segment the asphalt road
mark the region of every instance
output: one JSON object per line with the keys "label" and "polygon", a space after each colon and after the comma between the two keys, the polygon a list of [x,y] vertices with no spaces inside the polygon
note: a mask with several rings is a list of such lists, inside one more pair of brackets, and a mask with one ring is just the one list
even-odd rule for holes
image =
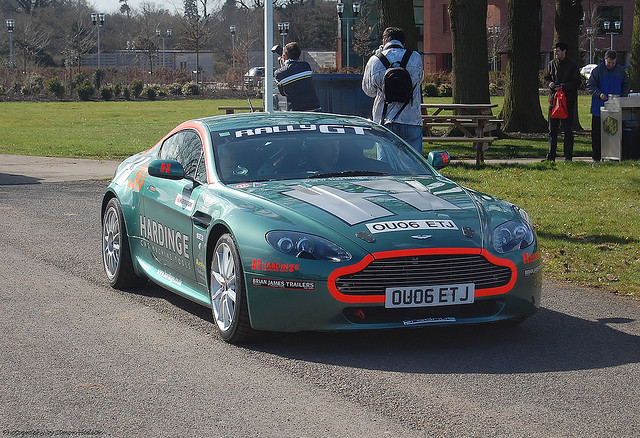
{"label": "asphalt road", "polygon": [[640,436],[640,301],[546,280],[543,292],[543,308],[518,328],[472,327],[350,334],[332,333],[306,333],[271,336],[249,347],[233,347],[217,339],[209,310],[150,285],[131,293],[114,290],[107,285],[101,268],[99,206],[106,181],[48,182],[20,185],[0,185],[0,331],[0,436],[342,437],[501,436]]}

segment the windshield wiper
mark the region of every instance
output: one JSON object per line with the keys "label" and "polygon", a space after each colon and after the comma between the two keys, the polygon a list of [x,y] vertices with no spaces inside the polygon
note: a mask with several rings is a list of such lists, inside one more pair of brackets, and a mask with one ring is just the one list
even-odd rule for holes
{"label": "windshield wiper", "polygon": [[308,176],[308,178],[324,178],[346,176],[385,176],[389,174],[377,171],[357,170],[347,170],[345,171],[333,172],[321,173]]}

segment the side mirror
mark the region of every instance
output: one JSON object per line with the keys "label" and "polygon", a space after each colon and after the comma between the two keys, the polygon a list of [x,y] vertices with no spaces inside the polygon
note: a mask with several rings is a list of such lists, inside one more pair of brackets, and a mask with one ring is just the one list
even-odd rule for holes
{"label": "side mirror", "polygon": [[431,151],[428,155],[427,159],[430,165],[436,169],[440,169],[446,167],[450,162],[450,154],[446,151]]}
{"label": "side mirror", "polygon": [[179,162],[172,160],[154,160],[149,164],[148,169],[148,174],[155,177],[163,178],[167,179],[178,180],[184,178],[184,170],[183,166]]}

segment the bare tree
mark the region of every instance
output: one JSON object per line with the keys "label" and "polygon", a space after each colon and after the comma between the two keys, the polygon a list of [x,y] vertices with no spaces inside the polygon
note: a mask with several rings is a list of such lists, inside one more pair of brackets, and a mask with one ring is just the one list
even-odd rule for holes
{"label": "bare tree", "polygon": [[94,38],[91,31],[92,29],[84,24],[82,20],[75,20],[71,25],[65,35],[66,46],[63,52],[65,56],[67,66],[72,66],[74,65],[80,67],[82,55],[88,52],[94,45]]}
{"label": "bare tree", "polygon": [[[186,47],[193,49],[196,54],[196,82],[200,83],[200,73],[199,56],[200,48],[202,44],[210,34],[207,25],[210,19],[210,15],[203,13],[201,15],[196,0],[185,0],[184,14],[181,18],[181,22],[184,32],[183,41]],[[204,6],[205,12],[207,0],[199,0]]]}
{"label": "bare tree", "polygon": [[33,20],[25,20],[23,23],[23,28],[18,37],[14,42],[15,45],[22,54],[23,67],[23,71],[27,71],[27,66],[29,62],[34,65],[38,65],[38,57],[46,48],[50,44],[51,38],[51,33],[50,29],[41,27]]}
{"label": "bare tree", "polygon": [[362,2],[361,15],[360,17],[356,22],[354,26],[353,43],[353,48],[354,52],[363,58],[365,63],[366,63],[369,57],[378,44],[378,39],[375,30],[369,26],[369,18],[376,5],[374,0],[365,0]]}

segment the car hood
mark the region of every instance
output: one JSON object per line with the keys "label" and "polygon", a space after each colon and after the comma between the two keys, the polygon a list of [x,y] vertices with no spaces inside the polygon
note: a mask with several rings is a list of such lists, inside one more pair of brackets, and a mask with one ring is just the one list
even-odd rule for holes
{"label": "car hood", "polygon": [[296,230],[316,233],[331,238],[331,231],[338,233],[371,252],[399,249],[455,247],[482,248],[486,225],[483,203],[497,200],[466,189],[440,175],[419,177],[347,178],[308,179],[292,181],[237,184],[234,189],[243,192],[242,198],[248,195],[277,215]]}

